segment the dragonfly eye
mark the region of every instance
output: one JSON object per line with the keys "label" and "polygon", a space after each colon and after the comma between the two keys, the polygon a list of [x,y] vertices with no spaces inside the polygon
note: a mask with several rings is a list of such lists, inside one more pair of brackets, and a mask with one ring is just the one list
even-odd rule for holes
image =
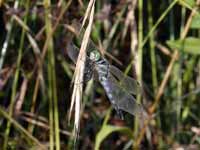
{"label": "dragonfly eye", "polygon": [[98,61],[100,58],[101,57],[99,52],[96,50],[95,50],[91,52],[90,55],[90,59],[94,61]]}

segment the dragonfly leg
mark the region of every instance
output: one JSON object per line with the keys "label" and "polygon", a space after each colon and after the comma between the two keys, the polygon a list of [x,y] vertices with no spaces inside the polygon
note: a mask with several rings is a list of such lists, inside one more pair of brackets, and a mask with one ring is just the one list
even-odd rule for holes
{"label": "dragonfly leg", "polygon": [[117,108],[115,108],[117,113],[117,114],[121,120],[124,120],[124,117],[122,111]]}
{"label": "dragonfly leg", "polygon": [[113,107],[115,110],[117,114],[117,117],[118,115],[120,119],[124,120],[124,117],[122,112],[116,104],[115,101],[110,99],[111,102]]}
{"label": "dragonfly leg", "polygon": [[109,68],[110,66],[107,62],[107,68],[106,73],[106,77],[108,77],[109,73]]}

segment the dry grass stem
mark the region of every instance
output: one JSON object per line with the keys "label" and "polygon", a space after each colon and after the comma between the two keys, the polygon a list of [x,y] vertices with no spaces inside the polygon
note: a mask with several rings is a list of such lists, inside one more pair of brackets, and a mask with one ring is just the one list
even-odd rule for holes
{"label": "dry grass stem", "polygon": [[28,83],[28,79],[25,77],[21,86],[19,97],[17,100],[15,107],[15,115],[18,115],[21,110],[22,106],[24,102],[24,99],[26,94]]}
{"label": "dry grass stem", "polygon": [[[74,76],[74,83],[73,92],[72,94],[71,103],[69,115],[69,120],[70,120],[73,107],[75,104],[75,114],[74,129],[75,141],[78,135],[79,129],[79,127],[81,106],[82,95],[83,91],[83,78],[85,65],[86,55],[86,50],[90,35],[92,28],[92,26],[94,15],[95,1],[91,0],[88,6],[89,8],[86,10],[91,10],[89,18],[89,22],[83,37],[80,50],[77,61]],[[89,15],[87,11],[86,12],[86,16],[88,16]],[[91,5],[92,2],[92,7]],[[83,23],[84,25],[84,20]],[[90,8],[91,7],[93,8]]]}

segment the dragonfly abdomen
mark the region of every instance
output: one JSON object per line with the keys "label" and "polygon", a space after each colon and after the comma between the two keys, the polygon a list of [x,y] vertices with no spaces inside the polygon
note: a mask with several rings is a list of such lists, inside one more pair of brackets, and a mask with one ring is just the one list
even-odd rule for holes
{"label": "dragonfly abdomen", "polygon": [[112,105],[116,111],[118,115],[119,115],[121,119],[123,119],[123,115],[121,111],[118,109],[120,109],[117,103],[115,102],[117,102],[113,94],[115,94],[115,92],[113,92],[113,88],[111,83],[110,85],[110,81],[112,80],[109,76],[108,74],[108,76],[105,80],[101,80],[100,82],[104,88],[108,97],[108,98],[110,101]]}

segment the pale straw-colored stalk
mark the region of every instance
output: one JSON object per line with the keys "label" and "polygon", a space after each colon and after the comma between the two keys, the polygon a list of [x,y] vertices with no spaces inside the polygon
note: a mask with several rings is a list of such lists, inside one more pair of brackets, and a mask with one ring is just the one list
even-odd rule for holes
{"label": "pale straw-colored stalk", "polygon": [[[85,16],[89,17],[89,22],[83,37],[80,50],[77,61],[74,76],[74,84],[72,96],[71,101],[71,103],[69,115],[69,120],[71,117],[73,107],[75,107],[75,113],[74,130],[73,134],[75,137],[75,142],[77,138],[79,131],[79,127],[81,107],[81,103],[83,91],[83,79],[85,66],[86,54],[86,50],[90,35],[92,29],[92,25],[94,16],[95,2],[95,0],[90,0]],[[82,26],[83,27],[87,18],[84,18],[84,20]]]}

